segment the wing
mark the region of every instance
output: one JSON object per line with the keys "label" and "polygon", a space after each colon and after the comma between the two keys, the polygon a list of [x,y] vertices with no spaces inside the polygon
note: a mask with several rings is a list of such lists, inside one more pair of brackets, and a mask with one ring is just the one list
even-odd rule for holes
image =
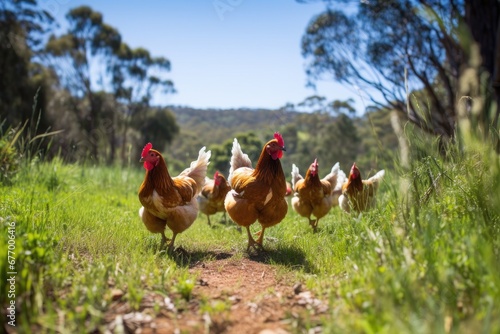
{"label": "wing", "polygon": [[363,184],[366,186],[371,186],[374,191],[376,191],[378,188],[385,174],[385,170],[381,170],[367,180],[363,180]]}
{"label": "wing", "polygon": [[248,185],[253,183],[256,179],[252,176],[253,170],[252,168],[242,167],[237,169],[233,172],[232,177],[230,183],[231,187],[235,192],[240,193],[244,191]]}
{"label": "wing", "polygon": [[174,187],[173,191],[176,191],[180,197],[180,202],[176,205],[184,205],[192,200],[198,193],[198,186],[195,180],[188,176],[178,176],[171,179],[174,181]]}
{"label": "wing", "polygon": [[330,193],[337,185],[338,181],[338,176],[340,168],[339,167],[339,163],[337,162],[332,168],[330,173],[325,176],[321,181],[322,181],[322,184],[326,184],[326,183],[330,184],[331,188],[331,189]]}
{"label": "wing", "polygon": [[214,187],[214,180],[208,179],[206,179],[206,182],[202,189],[200,198],[201,197],[210,198],[211,194],[212,195]]}
{"label": "wing", "polygon": [[333,187],[331,183],[327,181],[322,180],[321,183],[323,194],[324,197],[332,196],[331,195],[333,191]]}

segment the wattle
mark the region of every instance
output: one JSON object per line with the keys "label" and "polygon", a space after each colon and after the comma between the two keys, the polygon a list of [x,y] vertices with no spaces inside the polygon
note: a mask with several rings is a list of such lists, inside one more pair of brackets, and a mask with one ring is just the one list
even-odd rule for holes
{"label": "wattle", "polygon": [[281,151],[275,151],[277,152],[273,152],[271,155],[272,159],[274,160],[282,158],[283,154],[283,152]]}
{"label": "wattle", "polygon": [[150,171],[155,167],[154,164],[150,163],[152,162],[145,161],[144,164],[144,168],[149,171]]}

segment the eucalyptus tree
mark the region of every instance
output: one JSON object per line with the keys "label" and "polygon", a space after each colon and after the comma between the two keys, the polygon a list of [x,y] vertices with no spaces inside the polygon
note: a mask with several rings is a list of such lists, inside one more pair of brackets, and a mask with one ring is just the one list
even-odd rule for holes
{"label": "eucalyptus tree", "polygon": [[[0,130],[12,126],[16,126],[20,123],[32,117],[34,99],[40,86],[44,86],[44,70],[36,60],[45,35],[54,22],[51,15],[43,10],[37,5],[37,1],[29,0],[1,0],[0,5],[0,125]],[[44,106],[43,98],[45,91],[38,95],[37,106],[40,108]],[[42,131],[46,130],[46,124],[39,124]],[[36,113],[40,112],[37,107]],[[42,123],[45,118],[41,117]]]}
{"label": "eucalyptus tree", "polygon": [[317,157],[322,163],[323,168],[327,168],[337,162],[341,162],[341,167],[350,164],[354,161],[360,152],[359,147],[361,140],[358,134],[356,111],[352,99],[328,101],[325,97],[315,95],[308,97],[297,105],[301,110],[308,112],[298,115],[298,128],[302,135],[302,140],[299,141],[297,150],[300,155],[299,159],[303,164],[305,160],[309,165],[312,158]]}
{"label": "eucalyptus tree", "polygon": [[[157,93],[166,94],[170,94],[175,92],[174,86],[172,81],[168,79],[166,75],[170,71],[171,65],[170,61],[164,57],[153,57],[148,50],[141,48],[132,49],[127,44],[122,43],[116,55],[117,56],[112,67],[113,78],[112,85],[117,101],[121,102],[123,106],[122,146],[126,149],[128,132],[131,127],[138,130],[143,129],[143,130],[151,126],[153,130],[163,128],[161,136],[156,136],[156,141],[160,140],[165,141],[165,144],[170,143],[178,132],[178,128],[172,113],[167,110],[159,108],[150,109],[151,103]],[[154,124],[156,121],[169,122],[163,125]],[[122,148],[122,159],[125,160],[125,156],[126,150]],[[144,127],[144,123],[149,124],[148,127]],[[149,131],[142,133],[150,135]]]}
{"label": "eucalyptus tree", "polygon": [[[312,84],[321,79],[333,80],[356,86],[363,91],[369,92],[373,103],[380,107],[388,107],[399,112],[424,130],[445,138],[453,138],[456,130],[457,114],[457,105],[461,100],[460,77],[473,60],[473,49],[478,46],[481,63],[477,76],[483,78],[488,75],[486,93],[491,97],[495,89],[500,90],[500,52],[496,51],[500,46],[497,40],[499,32],[500,2],[496,0],[475,1],[471,0],[373,0],[367,1],[327,0],[327,10],[311,19],[302,40],[302,54],[308,60],[307,73]],[[497,127],[498,109],[491,114],[492,103],[487,103],[482,111],[489,126]],[[296,0],[300,2],[310,2],[306,0]]]}
{"label": "eucalyptus tree", "polygon": [[75,99],[74,108],[77,118],[86,139],[85,146],[89,148],[91,156],[96,160],[98,156],[98,147],[100,138],[105,136],[115,125],[109,122],[106,130],[102,128],[103,121],[100,114],[98,99],[95,94],[100,91],[108,91],[112,81],[109,69],[121,44],[121,35],[117,30],[103,21],[102,14],[93,10],[87,6],[82,6],[70,10],[66,17],[69,24],[67,32],[59,36],[52,35],[46,45],[48,65],[57,73],[63,89],[67,89]]}
{"label": "eucalyptus tree", "polygon": [[[46,46],[48,64],[58,75],[63,89],[68,90],[74,99],[74,109],[85,138],[85,147],[89,147],[91,156],[95,158],[99,156],[99,143],[106,139],[107,143],[108,160],[114,161],[117,149],[121,148],[122,161],[126,161],[125,155],[129,152],[128,143],[131,128],[137,131],[145,130],[144,122],[150,124],[151,119],[166,119],[173,124],[167,125],[170,130],[164,138],[169,142],[178,131],[173,117],[169,117],[168,112],[158,108],[151,108],[151,102],[157,92],[166,94],[174,92],[173,83],[165,77],[170,68],[170,61],[163,57],[153,57],[148,50],[141,48],[132,49],[124,42],[118,30],[104,22],[102,14],[87,6],[82,6],[70,10],[66,17],[69,23],[68,30],[60,36],[51,36]],[[112,95],[114,99],[114,113],[104,112],[100,109],[103,105],[98,97],[101,92]]]}

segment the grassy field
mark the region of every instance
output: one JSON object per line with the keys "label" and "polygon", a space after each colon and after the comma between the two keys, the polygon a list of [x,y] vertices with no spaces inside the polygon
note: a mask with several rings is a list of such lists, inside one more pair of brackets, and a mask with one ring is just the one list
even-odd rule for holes
{"label": "grassy field", "polygon": [[[302,318],[289,329],[293,332],[306,333],[312,328],[320,328],[325,333],[500,333],[500,170],[498,156],[477,149],[463,153],[453,152],[444,160],[425,153],[414,159],[408,170],[388,171],[380,190],[378,208],[359,217],[347,215],[335,209],[319,223],[319,232],[314,234],[304,218],[298,217],[291,209],[281,224],[267,230],[265,263],[276,268],[281,275],[293,278],[290,283],[299,281],[329,306],[319,319]],[[119,297],[138,310],[144,297],[152,292],[168,296],[179,310],[190,298],[197,278],[188,270],[194,262],[215,260],[219,254],[227,254],[236,260],[246,258],[246,235],[231,225],[215,224],[216,228],[209,228],[204,217],[200,217],[191,228],[177,238],[176,244],[185,251],[171,257],[157,250],[161,236],[148,233],[138,216],[139,202],[136,194],[145,172],[138,168],[104,167],[68,165],[56,160],[46,163],[33,161],[25,164],[9,185],[0,185],[0,224],[3,235],[0,239],[0,277],[2,317],[8,321],[9,291],[9,249],[14,251],[16,276],[15,295],[17,332],[58,332],[62,333],[106,332],[106,312],[116,297],[115,290],[124,292]],[[9,235],[14,235],[15,245],[9,244]]]}

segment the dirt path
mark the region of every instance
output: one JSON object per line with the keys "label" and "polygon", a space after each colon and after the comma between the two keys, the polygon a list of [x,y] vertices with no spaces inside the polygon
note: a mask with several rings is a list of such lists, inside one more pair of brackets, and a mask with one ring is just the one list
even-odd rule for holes
{"label": "dirt path", "polygon": [[[150,294],[143,298],[139,312],[131,312],[128,304],[117,300],[108,313],[108,328],[111,332],[118,333],[245,333],[277,334],[289,333],[305,319],[317,323],[320,315],[327,311],[327,305],[314,297],[299,284],[294,284],[289,277],[277,273],[275,268],[267,264],[247,258],[238,259],[225,256],[226,258],[195,263],[190,269],[190,273],[195,274],[198,278],[188,302],[177,296],[166,297],[159,294]],[[310,333],[320,333],[322,328],[316,327]],[[175,303],[169,298],[177,298]]]}

